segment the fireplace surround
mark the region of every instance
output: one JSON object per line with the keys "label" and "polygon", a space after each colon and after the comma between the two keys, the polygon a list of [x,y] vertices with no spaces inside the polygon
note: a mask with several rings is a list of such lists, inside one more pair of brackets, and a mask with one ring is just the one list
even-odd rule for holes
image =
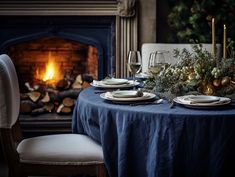
{"label": "fireplace surround", "polygon": [[[94,46],[98,49],[99,56],[98,69],[98,79],[100,79],[106,75],[115,73],[117,77],[126,77],[128,74],[126,66],[127,54],[129,50],[136,50],[138,46],[138,41],[137,18],[138,14],[136,10],[137,6],[135,0],[121,0],[117,1],[113,0],[94,1],[90,0],[85,1],[77,0],[68,1],[58,0],[60,1],[43,0],[39,1],[35,0],[19,1],[10,0],[8,1],[0,1],[0,18],[4,25],[1,25],[0,34],[0,50],[3,54],[9,46],[28,41],[50,37],[59,37],[66,40],[70,40]],[[69,116],[63,116],[62,118],[57,115],[44,115],[40,117],[33,118],[25,116],[20,120],[24,128],[23,130],[27,133],[41,134],[42,133],[69,132],[71,117]],[[99,28],[94,30],[98,23]],[[82,28],[84,27],[89,27],[88,29]]]}
{"label": "fireplace surround", "polygon": [[[36,0],[18,1],[11,0],[7,1],[0,1],[0,16],[2,20],[6,22],[10,22],[11,18],[18,17],[16,18],[24,17],[26,18],[35,16],[39,18],[56,16],[59,17],[67,17],[74,16],[78,18],[88,19],[92,17],[100,18],[97,21],[103,17],[110,17],[114,18],[114,26],[115,32],[113,48],[113,54],[111,54],[112,59],[113,63],[114,71],[117,77],[124,77],[128,76],[127,68],[126,66],[127,54],[129,50],[136,50],[138,46],[138,27],[137,29],[138,21],[137,4],[135,0],[105,0],[101,1],[99,0],[95,1],[89,0],[85,1],[79,0],[65,1],[61,0],[57,1],[45,0]],[[1,38],[8,32],[7,30],[5,34],[1,32],[0,40],[1,44],[6,41],[2,41]],[[56,31],[55,27],[52,31]],[[111,72],[111,69],[108,71]]]}

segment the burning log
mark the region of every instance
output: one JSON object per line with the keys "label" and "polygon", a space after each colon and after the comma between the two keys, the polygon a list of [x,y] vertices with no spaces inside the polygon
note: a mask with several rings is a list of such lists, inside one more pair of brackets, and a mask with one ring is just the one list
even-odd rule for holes
{"label": "burning log", "polygon": [[58,107],[56,112],[59,113],[60,113],[62,109],[64,106],[63,104],[60,104],[59,107]]}
{"label": "burning log", "polygon": [[29,97],[27,93],[20,93],[20,98],[21,100],[25,100],[29,99]]}
{"label": "burning log", "polygon": [[41,100],[41,102],[46,103],[48,103],[50,101],[50,97],[47,91],[45,95]]}
{"label": "burning log", "polygon": [[67,114],[72,112],[72,107],[73,107],[75,102],[74,99],[70,98],[71,97],[68,97],[64,98],[62,102],[57,109],[57,113],[60,113]]}
{"label": "burning log", "polygon": [[22,100],[20,103],[20,112],[23,113],[31,113],[32,111],[33,110],[39,108],[43,106],[42,104],[36,103],[30,100]]}
{"label": "burning log", "polygon": [[74,99],[70,98],[71,97],[67,97],[63,99],[62,104],[67,107],[71,107],[74,106]]}
{"label": "burning log", "polygon": [[38,115],[44,113],[46,113],[47,112],[45,108],[44,107],[40,107],[42,108],[39,108],[32,110],[31,115]]}
{"label": "burning log", "polygon": [[37,91],[31,91],[33,92],[29,92],[28,95],[30,99],[34,102],[38,101],[39,97],[40,99],[41,93]]}
{"label": "burning log", "polygon": [[45,108],[48,112],[52,112],[52,111],[54,108],[54,104],[52,103],[48,103],[44,106]]}
{"label": "burning log", "polygon": [[25,86],[27,87],[28,91],[34,91],[34,88],[31,87],[28,81],[27,83],[26,81]]}
{"label": "burning log", "polygon": [[73,84],[72,83],[72,88],[75,89],[81,89],[82,87],[83,80],[81,74],[79,74],[76,78]]}
{"label": "burning log", "polygon": [[59,113],[67,114],[72,112],[72,109],[70,107],[64,106],[62,103],[58,108],[56,112]]}
{"label": "burning log", "polygon": [[85,81],[84,81],[82,85],[82,88],[87,88],[91,86],[89,82]]}
{"label": "burning log", "polygon": [[61,110],[61,113],[66,114],[68,114],[72,112],[72,109],[69,107],[64,106]]}
{"label": "burning log", "polygon": [[82,80],[87,82],[90,83],[93,81],[93,77],[91,75],[87,74],[83,74],[82,79]]}
{"label": "burning log", "polygon": [[61,80],[57,82],[56,87],[57,89],[61,90],[65,90],[70,88],[71,82],[70,81],[65,79],[61,79]]}
{"label": "burning log", "polygon": [[67,97],[74,98],[72,99],[77,99],[77,98],[80,93],[82,89],[70,89],[68,90],[62,91],[58,93],[58,97],[61,101],[62,100]]}
{"label": "burning log", "polygon": [[51,103],[44,105],[43,107],[32,110],[31,114],[33,115],[37,115],[48,112],[52,112],[52,111],[54,107],[55,106]]}
{"label": "burning log", "polygon": [[52,92],[48,93],[50,98],[50,102],[58,102],[59,101],[58,97],[58,93],[57,93]]}
{"label": "burning log", "polygon": [[28,93],[21,94],[21,105],[20,112],[29,114],[34,115],[40,115],[40,114],[54,111],[60,114],[67,114],[72,113],[75,101],[79,95],[83,88],[90,87],[90,83],[93,79],[90,75],[80,74],[75,77],[69,73],[65,73],[64,78],[56,82],[56,80],[51,80],[45,81],[40,79],[35,81],[33,85],[26,81],[25,86],[27,87]]}
{"label": "burning log", "polygon": [[52,88],[46,88],[46,93],[47,91],[50,95],[52,93],[56,95],[59,93],[59,90]]}

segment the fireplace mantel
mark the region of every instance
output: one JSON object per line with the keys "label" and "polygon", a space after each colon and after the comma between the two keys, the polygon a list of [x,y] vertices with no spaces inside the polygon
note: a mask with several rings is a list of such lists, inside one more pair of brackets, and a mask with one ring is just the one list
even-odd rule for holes
{"label": "fireplace mantel", "polygon": [[98,15],[118,15],[117,10],[117,4],[119,4],[115,1],[49,1],[40,1],[30,0],[28,1],[4,1],[0,2],[1,6],[0,7],[0,15],[60,15],[58,16],[65,15]]}
{"label": "fireplace mantel", "polygon": [[[138,29],[137,25],[138,19],[138,13],[128,16],[123,16],[120,12],[120,7],[125,10],[132,10],[135,12],[137,12],[135,0],[118,0],[120,1],[113,0],[99,1],[101,0],[94,1],[90,0],[84,1],[79,0],[67,1],[62,0],[58,1],[45,0],[37,1],[38,0],[18,1],[11,0],[7,1],[0,1],[0,16],[116,16],[116,42],[115,46],[116,68],[116,77],[124,77],[128,76],[126,64],[127,60],[127,54],[129,50],[137,50],[138,44]],[[128,9],[129,7],[134,9]]]}

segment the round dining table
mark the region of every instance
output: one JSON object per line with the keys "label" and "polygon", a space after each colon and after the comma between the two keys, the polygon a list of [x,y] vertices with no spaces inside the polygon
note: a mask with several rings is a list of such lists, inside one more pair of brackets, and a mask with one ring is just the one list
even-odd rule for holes
{"label": "round dining table", "polygon": [[172,108],[166,100],[158,104],[134,105],[116,103],[106,100],[100,97],[100,93],[95,93],[100,90],[93,87],[89,87],[81,92],[77,100],[74,110],[72,120],[72,125],[73,133],[78,133],[87,134],[102,145],[105,164],[110,177],[235,177],[235,105],[231,104],[224,106],[211,107],[189,108],[176,103]]}

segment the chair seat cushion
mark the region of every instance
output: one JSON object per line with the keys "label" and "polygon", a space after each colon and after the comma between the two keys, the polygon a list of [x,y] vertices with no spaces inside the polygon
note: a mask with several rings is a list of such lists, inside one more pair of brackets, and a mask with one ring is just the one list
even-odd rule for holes
{"label": "chair seat cushion", "polygon": [[98,164],[103,163],[103,156],[102,147],[97,143],[87,136],[79,134],[60,134],[56,135],[48,135],[25,139],[18,145],[17,150],[19,154],[21,162],[28,163],[40,164],[61,165],[79,165]]}

